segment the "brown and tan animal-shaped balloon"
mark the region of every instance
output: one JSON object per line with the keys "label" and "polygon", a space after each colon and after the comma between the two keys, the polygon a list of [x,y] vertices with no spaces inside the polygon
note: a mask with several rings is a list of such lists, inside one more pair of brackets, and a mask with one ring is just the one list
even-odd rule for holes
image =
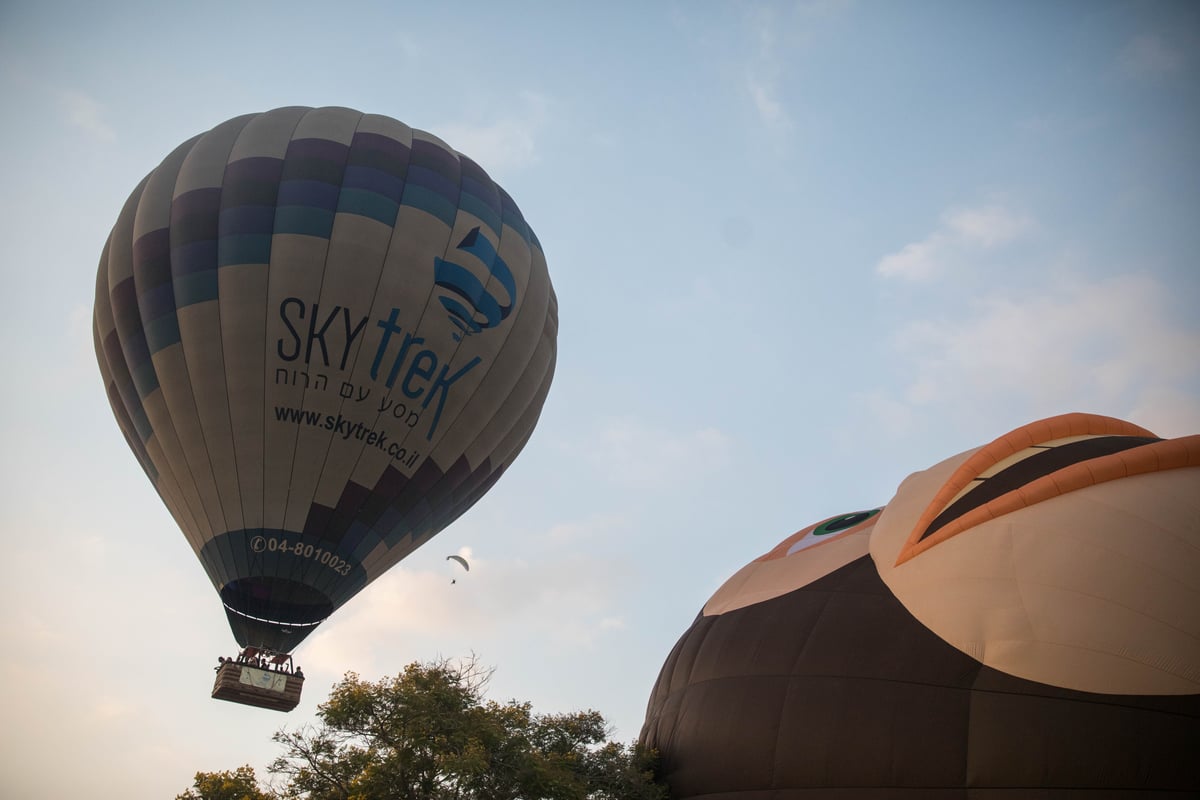
{"label": "brown and tan animal-shaped balloon", "polygon": [[662,772],[677,800],[810,800],[814,798],[1036,798],[1200,796],[1200,726],[1200,435],[1169,440],[1115,418],[1074,413],[1035,422],[908,477],[886,507],[835,517],[801,530],[737,572],[717,591],[671,651],[651,695],[641,740],[660,752]]}

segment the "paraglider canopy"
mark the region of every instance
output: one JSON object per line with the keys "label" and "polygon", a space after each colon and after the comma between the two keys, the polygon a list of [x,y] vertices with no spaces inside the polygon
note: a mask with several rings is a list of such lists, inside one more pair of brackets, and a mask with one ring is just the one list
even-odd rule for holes
{"label": "paraglider canopy", "polygon": [[[470,570],[469,564],[464,557],[457,555],[451,555],[446,557],[446,561],[454,561],[461,565],[466,571]],[[451,583],[452,585],[457,583],[457,579],[452,577]]]}

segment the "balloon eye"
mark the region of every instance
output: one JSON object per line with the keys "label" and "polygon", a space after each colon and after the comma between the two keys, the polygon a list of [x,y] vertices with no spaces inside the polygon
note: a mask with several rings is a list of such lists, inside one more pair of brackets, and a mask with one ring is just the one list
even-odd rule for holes
{"label": "balloon eye", "polygon": [[837,516],[819,524],[789,547],[786,555],[788,555],[832,539],[857,527],[879,513],[883,509],[877,508],[870,510],[850,513]]}
{"label": "balloon eye", "polygon": [[881,508],[851,513],[836,517],[818,525],[812,532],[812,536],[823,536],[844,531],[863,522],[879,513]]}

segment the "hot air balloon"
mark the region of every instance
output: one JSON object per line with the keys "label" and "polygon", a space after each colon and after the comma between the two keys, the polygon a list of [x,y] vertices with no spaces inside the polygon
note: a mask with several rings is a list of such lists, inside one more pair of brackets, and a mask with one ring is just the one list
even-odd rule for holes
{"label": "hot air balloon", "polygon": [[662,770],[676,800],[795,800],[814,797],[1134,797],[1195,796],[1200,782],[1200,510],[1200,435],[1165,441],[1129,422],[1087,414],[1068,414],[1034,423],[908,477],[885,508],[841,515],[801,530],[737,572],[714,594],[671,652],[652,691],[640,740],[660,751]]}
{"label": "hot air balloon", "polygon": [[239,645],[286,654],[357,592],[465,512],[495,483],[528,441],[547,396],[556,358],[557,304],[540,244],[511,197],[476,163],[433,136],[385,116],[338,108],[286,108],[236,117],[180,145],[133,190],[107,240],[98,269],[94,318],[95,349],[112,410],[130,448],[207,572]]}

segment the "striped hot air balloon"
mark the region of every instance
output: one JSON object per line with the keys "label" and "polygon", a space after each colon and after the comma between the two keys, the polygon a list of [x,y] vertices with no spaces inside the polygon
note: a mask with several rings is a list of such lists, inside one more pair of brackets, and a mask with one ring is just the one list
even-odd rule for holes
{"label": "striped hot air balloon", "polygon": [[556,356],[557,304],[540,244],[511,197],[477,164],[432,135],[387,117],[347,109],[288,107],[232,119],[180,145],[136,187],[123,208],[99,259],[94,316],[95,351],[114,414],[128,444],[208,573],[239,643],[286,653],[356,593],[471,507],[497,480],[530,438],[550,387]]}

